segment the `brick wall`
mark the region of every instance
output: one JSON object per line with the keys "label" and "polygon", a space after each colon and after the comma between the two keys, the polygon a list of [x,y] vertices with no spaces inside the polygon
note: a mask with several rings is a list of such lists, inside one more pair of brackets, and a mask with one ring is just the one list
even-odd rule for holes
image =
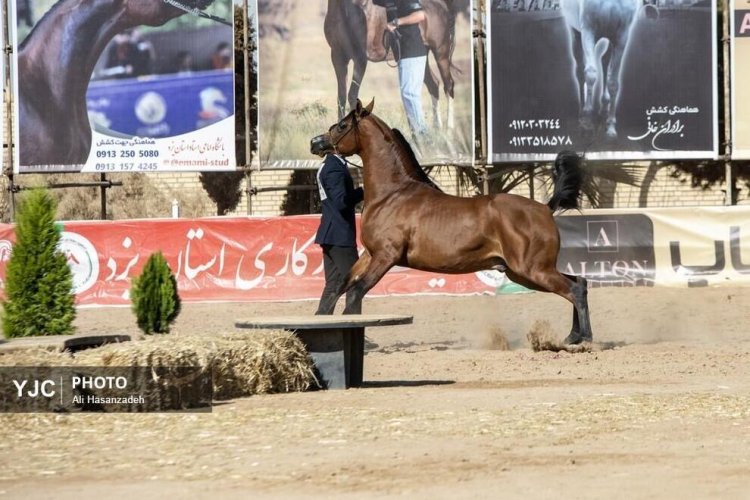
{"label": "brick wall", "polygon": [[[715,206],[724,204],[724,186],[719,186],[705,191],[691,186],[689,180],[683,182],[670,176],[669,169],[663,166],[651,167],[645,162],[641,175],[641,186],[632,186],[601,182],[600,188],[604,194],[604,206],[616,208],[633,208],[694,206]],[[203,216],[215,215],[213,204],[205,193],[198,179],[198,173],[167,173],[151,175],[152,182],[170,199],[188,196],[198,197],[205,206]],[[261,192],[251,197],[251,215],[266,216],[274,216],[281,215],[286,191]],[[446,193],[464,196],[472,196],[473,192],[470,186],[460,186],[455,169],[448,167],[434,169],[430,174],[433,179]],[[252,186],[257,188],[285,186],[290,183],[293,170],[253,170],[250,175]],[[534,198],[544,202],[550,197],[549,188],[543,177],[536,177]],[[248,214],[247,196],[243,195],[241,202],[233,213],[239,215]],[[738,204],[750,204],[750,194],[743,185],[739,197]],[[514,193],[527,197],[531,194],[529,184],[517,187]],[[351,170],[356,183],[361,183],[360,171]],[[243,181],[243,192],[247,186]]]}

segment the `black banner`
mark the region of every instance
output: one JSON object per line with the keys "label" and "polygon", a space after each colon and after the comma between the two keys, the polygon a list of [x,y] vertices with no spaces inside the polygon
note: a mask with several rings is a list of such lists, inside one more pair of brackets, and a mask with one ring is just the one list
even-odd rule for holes
{"label": "black banner", "polygon": [[558,257],[558,269],[563,273],[582,276],[588,279],[591,286],[654,286],[656,272],[653,223],[648,216],[639,214],[609,214],[603,215],[563,216],[555,218],[561,235],[562,247]]}
{"label": "black banner", "polygon": [[[643,5],[632,0],[604,1],[562,0],[543,5],[540,10],[526,11],[509,1],[494,2],[489,17],[490,30],[488,66],[490,102],[489,135],[491,158],[494,162],[552,160],[557,152],[567,148],[586,153],[589,158],[604,159],[682,158],[715,157],[717,152],[716,67],[715,2],[676,6]],[[596,28],[591,20],[599,16],[618,16],[619,30]],[[593,37],[593,44],[585,44],[587,33]]]}

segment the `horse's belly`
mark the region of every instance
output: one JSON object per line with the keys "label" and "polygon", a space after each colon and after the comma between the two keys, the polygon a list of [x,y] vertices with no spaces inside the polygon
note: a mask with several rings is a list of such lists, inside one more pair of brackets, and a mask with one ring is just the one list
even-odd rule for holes
{"label": "horse's belly", "polygon": [[499,248],[488,241],[475,235],[464,238],[449,239],[433,238],[414,238],[407,251],[405,265],[417,269],[433,272],[439,272],[453,274],[460,274],[474,272],[491,268],[501,262]]}

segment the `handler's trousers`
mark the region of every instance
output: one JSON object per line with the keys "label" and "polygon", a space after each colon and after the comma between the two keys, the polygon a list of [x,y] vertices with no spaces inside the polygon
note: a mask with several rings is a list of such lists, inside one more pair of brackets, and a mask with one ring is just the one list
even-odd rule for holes
{"label": "handler's trousers", "polygon": [[[354,264],[359,259],[356,247],[345,247],[329,245],[321,245],[323,250],[323,260],[325,276],[325,285],[316,314],[319,315],[328,315],[333,314],[336,303],[334,300],[341,289],[344,285],[349,272]],[[356,314],[361,313],[361,297],[350,312]],[[347,301],[353,292],[351,289],[347,294]]]}

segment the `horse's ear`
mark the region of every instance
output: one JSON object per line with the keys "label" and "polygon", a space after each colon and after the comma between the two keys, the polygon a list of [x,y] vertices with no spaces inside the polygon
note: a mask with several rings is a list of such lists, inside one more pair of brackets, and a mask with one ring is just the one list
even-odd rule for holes
{"label": "horse's ear", "polygon": [[371,113],[373,109],[374,105],[374,96],[371,101],[365,108],[366,113],[365,116]]}
{"label": "horse's ear", "polygon": [[356,110],[355,108],[356,114],[357,116],[361,115],[363,107],[361,102],[360,99],[357,99]]}

